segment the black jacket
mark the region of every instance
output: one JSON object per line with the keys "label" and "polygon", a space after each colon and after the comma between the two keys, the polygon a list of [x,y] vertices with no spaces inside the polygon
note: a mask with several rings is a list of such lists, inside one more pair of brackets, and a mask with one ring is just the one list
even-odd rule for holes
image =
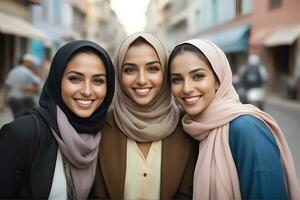
{"label": "black jacket", "polygon": [[0,199],[7,198],[27,198],[43,199],[48,198],[51,188],[55,168],[58,146],[56,141],[50,130],[44,121],[39,117],[36,118],[32,115],[25,115],[8,124],[3,126],[0,131]]}

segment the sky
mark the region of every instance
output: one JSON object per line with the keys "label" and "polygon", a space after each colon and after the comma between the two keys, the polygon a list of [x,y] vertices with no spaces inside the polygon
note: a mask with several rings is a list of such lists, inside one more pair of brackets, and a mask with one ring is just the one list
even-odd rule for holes
{"label": "sky", "polygon": [[146,17],[145,15],[149,0],[111,0],[111,6],[112,8],[115,12],[118,17],[119,21],[124,25],[125,31],[129,34],[131,34],[138,31],[143,31],[146,24]]}

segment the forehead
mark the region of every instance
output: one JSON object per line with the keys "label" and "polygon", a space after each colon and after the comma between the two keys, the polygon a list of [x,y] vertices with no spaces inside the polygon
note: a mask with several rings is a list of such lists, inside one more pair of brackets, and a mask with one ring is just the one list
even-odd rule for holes
{"label": "forehead", "polygon": [[208,65],[206,61],[202,60],[200,56],[195,52],[188,51],[184,51],[175,56],[170,65],[170,69],[171,73],[189,73],[189,72],[197,69],[201,69],[207,71],[211,71],[211,67]]}
{"label": "forehead", "polygon": [[99,55],[96,54],[91,52],[81,52],[72,57],[71,59],[68,63],[65,69],[65,72],[72,71],[72,70],[77,71],[84,73],[99,73],[104,72],[106,71],[105,66],[102,60]]}
{"label": "forehead", "polygon": [[158,56],[155,49],[150,44],[144,43],[139,43],[141,44],[130,46],[128,49],[123,60],[123,64],[125,61],[132,60],[139,60],[149,58],[147,59],[152,59],[159,60]]}

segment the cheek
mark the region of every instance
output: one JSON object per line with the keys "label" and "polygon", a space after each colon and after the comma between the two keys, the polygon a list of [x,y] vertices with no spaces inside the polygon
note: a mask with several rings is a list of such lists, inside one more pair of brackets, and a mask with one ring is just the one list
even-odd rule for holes
{"label": "cheek", "polygon": [[149,77],[149,79],[153,80],[152,81],[156,86],[157,87],[160,89],[163,83],[163,75],[164,74],[160,73]]}
{"label": "cheek", "polygon": [[171,87],[171,91],[174,97],[175,97],[179,96],[181,88],[180,85],[176,85],[172,84]]}
{"label": "cheek", "polygon": [[61,86],[61,95],[63,99],[64,99],[69,96],[70,96],[70,95],[74,89],[67,81],[62,81]]}
{"label": "cheek", "polygon": [[106,96],[107,90],[107,85],[103,85],[101,86],[96,86],[95,91],[96,95],[99,97],[104,98]]}
{"label": "cheek", "polygon": [[135,78],[134,76],[122,75],[121,80],[121,84],[124,88],[124,89],[128,88],[135,82]]}

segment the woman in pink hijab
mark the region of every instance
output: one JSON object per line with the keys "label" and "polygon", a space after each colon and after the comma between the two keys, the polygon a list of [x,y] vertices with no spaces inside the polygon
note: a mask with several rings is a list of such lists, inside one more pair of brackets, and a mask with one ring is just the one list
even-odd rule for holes
{"label": "woman in pink hijab", "polygon": [[182,122],[184,130],[195,139],[200,141],[198,158],[194,175],[194,190],[193,199],[299,199],[300,195],[297,177],[292,156],[284,136],[277,123],[268,114],[249,104],[245,105],[241,104],[238,96],[232,84],[232,73],[227,59],[223,51],[210,41],[197,39],[193,39],[178,45],[172,50],[169,59],[170,75],[172,92],[178,102],[186,112]]}

